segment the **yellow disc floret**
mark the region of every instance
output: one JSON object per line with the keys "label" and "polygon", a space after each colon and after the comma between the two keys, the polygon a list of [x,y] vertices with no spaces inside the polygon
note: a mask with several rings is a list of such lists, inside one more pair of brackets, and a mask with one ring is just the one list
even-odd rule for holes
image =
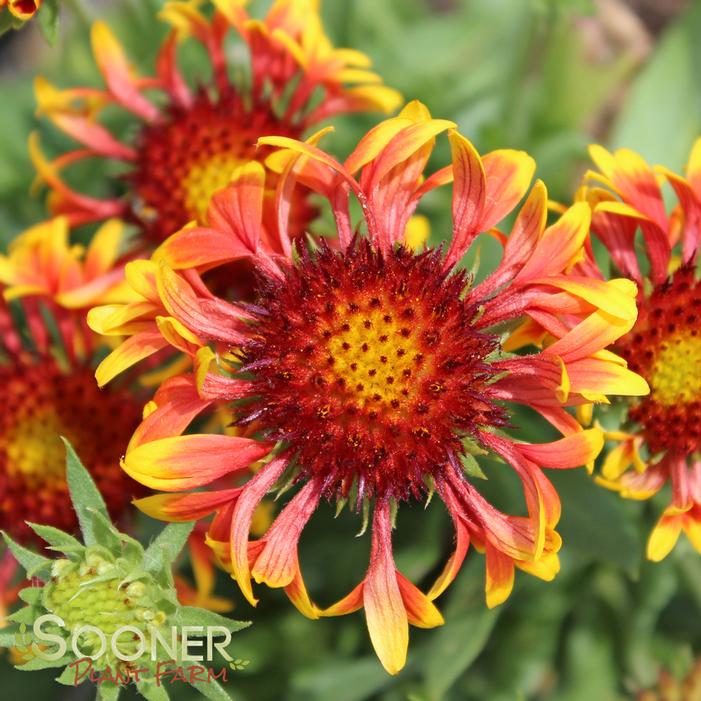
{"label": "yellow disc floret", "polygon": [[681,333],[665,339],[660,345],[660,349],[654,361],[650,378],[650,383],[652,390],[652,398],[662,405],[670,405],[692,402],[701,395],[701,337],[685,333]]}
{"label": "yellow disc floret", "polygon": [[327,343],[328,356],[333,359],[332,374],[338,379],[342,379],[350,392],[354,393],[361,406],[376,406],[378,401],[391,406],[415,393],[411,390],[417,388],[416,376],[417,366],[424,358],[416,341],[416,329],[409,323],[400,323],[396,316],[387,312],[388,301],[374,298],[365,303],[361,299],[341,310],[343,321]]}
{"label": "yellow disc floret", "polygon": [[218,153],[201,162],[194,164],[187,173],[182,182],[184,194],[185,205],[191,217],[201,222],[206,220],[207,210],[213,195],[225,187],[230,181],[232,173],[241,162],[240,158],[230,153]]}
{"label": "yellow disc floret", "polygon": [[15,478],[20,472],[28,489],[37,488],[46,483],[61,483],[65,477],[65,449],[59,437],[67,434],[65,425],[52,407],[46,407],[23,417],[10,427],[4,439],[7,456],[7,469],[9,474]]}

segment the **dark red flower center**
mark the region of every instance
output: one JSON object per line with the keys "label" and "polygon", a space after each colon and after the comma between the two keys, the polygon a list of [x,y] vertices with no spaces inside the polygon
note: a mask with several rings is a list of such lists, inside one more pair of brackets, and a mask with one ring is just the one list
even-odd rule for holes
{"label": "dark red flower center", "polygon": [[447,462],[463,452],[462,440],[484,427],[505,424],[503,412],[490,401],[488,385],[493,375],[486,358],[498,347],[496,339],[474,330],[475,307],[464,302],[467,279],[463,272],[443,273],[441,253],[432,251],[416,256],[402,248],[384,257],[364,241],[343,253],[324,247],[315,254],[302,253],[301,261],[287,270],[285,281],[268,283],[258,303],[263,310],[251,341],[243,348],[244,366],[255,374],[255,399],[245,406],[244,422],[256,422],[266,434],[292,445],[302,472],[323,478],[325,491],[346,497],[355,482],[361,497],[377,493],[403,498],[422,493],[428,478],[437,474]]}
{"label": "dark red flower center", "polygon": [[[300,138],[301,130],[275,114],[271,106],[265,102],[248,107],[233,89],[219,98],[212,98],[203,89],[197,95],[188,109],[172,105],[165,110],[163,119],[143,128],[137,141],[138,161],[128,179],[132,182],[135,193],[133,216],[155,242],[160,242],[191,221],[206,222],[206,213],[212,196],[228,184],[234,169],[246,160],[264,158],[269,151],[256,149],[257,138],[267,135],[281,135]],[[303,203],[299,207],[301,216],[306,215]],[[300,225],[303,229],[313,212]]]}
{"label": "dark red flower center", "polygon": [[651,393],[630,410],[629,417],[642,425],[647,443],[652,454],[671,450],[685,455],[701,449],[701,285],[690,268],[681,268],[668,282],[654,290],[650,296],[640,304],[638,321],[632,331],[623,339],[620,350],[632,370],[643,376],[650,385]]}
{"label": "dark red flower center", "polygon": [[101,392],[97,387],[91,370],[87,368],[64,373],[51,361],[45,360],[40,363],[17,363],[0,368],[0,463],[0,527],[21,541],[31,537],[31,530],[24,524],[27,520],[74,531],[77,525],[70,503],[65,477],[65,451],[59,436],[68,438],[92,474],[113,516],[118,516],[133,496],[135,485],[119,467],[119,460],[140,418],[139,405],[128,395],[119,391]]}

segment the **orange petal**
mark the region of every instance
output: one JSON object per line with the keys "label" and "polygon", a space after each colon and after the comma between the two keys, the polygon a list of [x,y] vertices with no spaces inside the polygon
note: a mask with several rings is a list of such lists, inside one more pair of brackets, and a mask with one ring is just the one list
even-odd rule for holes
{"label": "orange petal", "polygon": [[684,514],[671,515],[663,514],[650,535],[647,545],[646,554],[648,559],[655,562],[663,560],[672,550],[676,544],[681,533],[684,518]]}
{"label": "orange petal", "polygon": [[517,215],[514,225],[506,243],[502,265],[511,269],[529,259],[544,231],[547,220],[547,191],[543,181],[537,180],[529,196]]}
{"label": "orange petal", "polygon": [[232,174],[232,182],[227,188],[213,197],[208,214],[209,223],[213,229],[228,232],[233,236],[235,247],[241,247],[255,253],[262,236],[263,201],[265,189],[265,170],[261,164],[256,161],[250,161],[236,168]]}
{"label": "orange petal", "polygon": [[486,560],[486,580],[485,584],[486,600],[487,606],[491,609],[502,603],[508,598],[512,591],[514,582],[514,565],[512,559],[498,550],[487,539],[485,552]]}
{"label": "orange petal", "polygon": [[193,268],[199,269],[212,267],[228,262],[251,256],[252,251],[238,242],[230,233],[202,227],[187,227],[169,237],[166,241],[162,243],[154,254],[154,259],[161,260],[174,270]]}
{"label": "orange petal", "polygon": [[164,348],[169,345],[158,330],[149,330],[140,332],[129,338],[113,351],[98,365],[95,374],[98,385],[102,387],[119,374],[136,363]]}
{"label": "orange petal", "polygon": [[123,48],[106,24],[101,21],[96,21],[93,25],[91,33],[91,42],[96,61],[110,92],[120,103],[124,107],[148,121],[155,121],[159,115],[158,109],[142,95],[136,87],[132,69],[127,59]]}
{"label": "orange petal", "polygon": [[363,599],[365,582],[363,581],[353,589],[350,593],[334,604],[320,612],[321,616],[326,617],[344,615],[355,612],[363,607]]}
{"label": "orange petal", "polygon": [[449,136],[451,148],[454,181],[452,201],[453,229],[453,237],[447,259],[445,264],[452,264],[462,257],[479,231],[486,195],[486,175],[481,158],[471,142],[456,131],[450,131]]}
{"label": "orange petal", "polygon": [[397,570],[396,576],[409,623],[417,627],[426,628],[433,628],[443,624],[444,620],[438,609],[431,601],[428,596],[424,594],[411,582]]}
{"label": "orange petal", "polygon": [[141,444],[170,436],[175,436],[183,433],[192,420],[212,403],[199,397],[192,374],[170,378],[163,383],[154,397],[153,403],[155,407],[136,429],[130,441],[127,452]]}
{"label": "orange petal", "polygon": [[646,381],[639,375],[616,363],[608,362],[594,358],[585,358],[567,364],[568,373],[571,391],[581,394],[586,397],[592,396],[592,401],[601,401],[601,395],[644,396],[650,393],[650,389]]}
{"label": "orange petal", "polygon": [[554,224],[546,229],[536,247],[531,257],[515,278],[515,282],[523,283],[538,278],[553,274],[558,274],[566,270],[580,255],[588,234],[591,220],[591,209],[587,203],[579,202],[570,207]]}
{"label": "orange petal", "polygon": [[283,473],[289,464],[289,458],[284,455],[273,460],[258,472],[245,486],[238,500],[231,519],[230,546],[231,571],[245,597],[254,607],[258,601],[253,595],[251,580],[248,550],[250,528],[254,513],[260,501]]}
{"label": "orange petal", "polygon": [[377,157],[380,153],[394,137],[413,122],[408,118],[396,117],[382,121],[363,136],[354,150],[345,161],[344,166],[349,173],[354,174]]}
{"label": "orange petal", "polygon": [[228,503],[235,501],[241,491],[241,487],[227,490],[209,491],[175,494],[157,494],[144,498],[133,500],[133,504],[142,512],[153,518],[165,521],[194,521],[205,517]]}
{"label": "orange petal", "polygon": [[482,162],[486,179],[486,194],[480,229],[485,231],[496,225],[510,213],[527,192],[533,177],[536,166],[534,159],[524,151],[505,149],[491,152],[482,157]]}
{"label": "orange petal", "polygon": [[599,428],[593,428],[575,433],[553,442],[542,444],[519,444],[518,449],[530,460],[543,467],[552,468],[572,468],[582,466],[592,461],[597,457],[604,445],[604,434]]}
{"label": "orange petal", "polygon": [[293,581],[298,569],[297,551],[299,539],[303,529],[316,508],[320,497],[320,484],[315,480],[310,480],[277,516],[264,538],[265,544],[251,572],[257,583],[265,583],[271,587],[285,587]]}
{"label": "orange petal", "polygon": [[543,353],[548,356],[559,356],[568,366],[571,362],[588,357],[604,349],[629,331],[635,322],[636,317],[625,319],[597,310],[582,321],[552,345],[547,347]]}
{"label": "orange petal", "polygon": [[193,434],[164,438],[142,444],[128,452],[122,461],[122,467],[132,478],[154,489],[166,491],[177,491],[199,487],[227,474],[246,469],[253,463],[266,455],[272,447],[269,443],[263,443],[247,438],[209,434]]}
{"label": "orange petal", "polygon": [[606,281],[576,276],[555,275],[539,280],[534,280],[533,284],[544,284],[551,285],[583,299],[608,313],[623,319],[637,319],[636,296],[638,287],[632,280],[622,279]]}
{"label": "orange petal", "polygon": [[438,598],[448,587],[454,580],[460,569],[467,553],[470,543],[470,535],[467,529],[459,517],[454,512],[455,507],[452,503],[451,497],[441,489],[441,494],[451,515],[455,529],[456,538],[455,549],[447,561],[441,573],[435,581],[426,596],[431,600]]}
{"label": "orange petal", "polygon": [[365,581],[363,600],[367,624],[372,644],[383,666],[389,674],[397,674],[405,665],[408,646],[408,619],[397,578],[392,552],[389,504],[386,500],[376,505],[373,527],[371,562]]}
{"label": "orange petal", "polygon": [[320,610],[311,600],[308,593],[301,574],[298,562],[297,565],[294,578],[284,589],[290,600],[302,614],[311,619],[318,619],[320,616]]}

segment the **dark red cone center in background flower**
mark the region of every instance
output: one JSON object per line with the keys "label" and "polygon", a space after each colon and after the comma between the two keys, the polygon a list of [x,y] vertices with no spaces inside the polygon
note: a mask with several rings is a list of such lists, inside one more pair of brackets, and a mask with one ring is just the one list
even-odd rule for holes
{"label": "dark red cone center in background flower", "polygon": [[64,374],[52,361],[44,359],[40,364],[19,363],[0,368],[0,495],[0,527],[19,540],[31,539],[32,533],[24,521],[49,525],[73,532],[77,526],[76,515],[71,507],[65,477],[65,450],[59,436],[63,435],[70,441],[93,476],[113,517],[117,518],[139,488],[120,468],[119,460],[140,418],[139,405],[128,394],[117,391],[101,392],[96,386],[91,368],[76,369]]}
{"label": "dark red cone center in background flower", "polygon": [[[159,243],[191,221],[205,222],[207,210],[212,196],[228,184],[234,169],[246,160],[264,158],[266,151],[256,150],[258,137],[269,135],[280,135],[299,138],[301,131],[276,115],[266,102],[247,107],[239,94],[233,90],[218,98],[212,98],[202,89],[187,109],[173,105],[164,111],[165,118],[143,128],[136,143],[138,157],[134,171],[127,176],[136,191],[132,214],[153,242]],[[301,223],[302,228],[308,224],[306,220]]]}
{"label": "dark red cone center in background flower", "polygon": [[425,488],[425,479],[436,474],[456,454],[463,452],[461,438],[487,426],[504,425],[503,413],[489,399],[488,384],[493,374],[486,359],[497,346],[496,339],[475,331],[472,323],[477,309],[462,299],[468,281],[464,273],[442,273],[442,256],[433,250],[417,256],[402,248],[385,257],[361,241],[342,254],[325,247],[315,254],[302,253],[300,263],[288,269],[285,281],[268,283],[258,303],[262,309],[253,339],[243,349],[245,367],[255,373],[255,400],[246,406],[243,422],[256,422],[270,437],[286,440],[296,451],[300,467],[310,476],[323,476],[325,492],[346,496],[356,479],[360,496],[376,494],[405,498],[419,495]]}
{"label": "dark red cone center in background flower", "polygon": [[641,303],[636,327],[623,339],[619,349],[631,369],[644,377],[650,385],[651,393],[630,410],[629,417],[642,425],[651,454],[669,450],[687,455],[701,448],[701,285],[690,268],[683,268],[676,272],[668,282],[655,289],[649,298]]}

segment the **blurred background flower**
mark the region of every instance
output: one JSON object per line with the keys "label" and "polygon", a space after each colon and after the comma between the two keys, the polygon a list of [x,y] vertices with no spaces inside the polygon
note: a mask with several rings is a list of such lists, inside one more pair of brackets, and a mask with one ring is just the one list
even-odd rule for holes
{"label": "blurred background flower", "polygon": [[[415,631],[406,669],[389,678],[372,654],[360,615],[311,623],[291,609],[276,592],[262,591],[254,625],[237,636],[237,655],[252,662],[230,682],[230,692],[239,699],[309,701],[535,699],[578,701],[631,699],[656,685],[660,668],[680,680],[690,671],[701,646],[701,560],[683,540],[661,564],[645,563],[645,540],[671,495],[665,488],[648,503],[626,501],[596,486],[583,470],[551,476],[563,502],[561,573],[552,584],[525,577],[509,601],[494,610],[485,609],[482,562],[472,556],[441,606],[447,624],[437,630]],[[582,173],[589,165],[586,148],[590,142],[635,149],[650,163],[660,163],[681,173],[695,138],[701,133],[701,44],[701,2],[693,0],[331,0],[322,6],[326,28],[335,44],[365,52],[386,84],[426,103],[434,115],[453,120],[482,153],[497,148],[521,148],[532,154],[554,200],[570,202]],[[63,26],[53,49],[47,47],[33,20],[22,31],[5,34],[0,45],[0,89],[4,98],[0,119],[0,235],[3,245],[46,216],[41,201],[27,196],[34,176],[25,140],[38,128],[46,152],[61,153],[72,148],[70,140],[34,117],[33,78],[40,73],[57,86],[100,85],[84,16],[64,9]],[[367,539],[352,539],[358,524],[351,518],[330,519],[325,507],[311,520],[299,547],[308,587],[327,601],[355,584],[354,574],[367,563]],[[451,552],[450,522],[442,509],[433,503],[428,509],[404,509],[395,544],[398,568],[415,582],[432,582],[434,564]],[[158,0],[91,1],[88,13],[108,22],[140,72],[153,71],[156,51],[167,28],[153,22]],[[2,689],[10,698],[54,698],[55,690],[52,673],[21,674],[2,661]],[[519,508],[519,488],[500,464],[484,461],[484,494],[502,509]],[[331,142],[337,156],[344,158],[376,119],[366,115],[345,116]],[[103,189],[94,196],[112,197],[105,174],[119,175],[118,163],[76,163],[75,186]],[[450,192],[437,190],[426,198],[422,213],[430,217],[433,240],[440,241],[450,230]],[[244,618],[254,614],[225,578],[217,583],[216,593],[236,599],[235,617]],[[519,415],[515,418],[539,443],[556,437],[546,426]],[[109,115],[110,127],[123,138],[130,137],[128,120],[118,113]],[[481,260],[491,262],[498,252],[497,242],[482,243]],[[253,2],[251,13],[260,16],[268,2]],[[91,228],[78,229],[74,238],[88,241]],[[173,697],[188,698],[188,689],[173,688]],[[329,569],[325,563],[338,558],[347,566]],[[444,163],[447,154],[436,151],[436,163]],[[82,690],[61,692],[77,699]],[[141,527],[156,530],[146,518]]]}

